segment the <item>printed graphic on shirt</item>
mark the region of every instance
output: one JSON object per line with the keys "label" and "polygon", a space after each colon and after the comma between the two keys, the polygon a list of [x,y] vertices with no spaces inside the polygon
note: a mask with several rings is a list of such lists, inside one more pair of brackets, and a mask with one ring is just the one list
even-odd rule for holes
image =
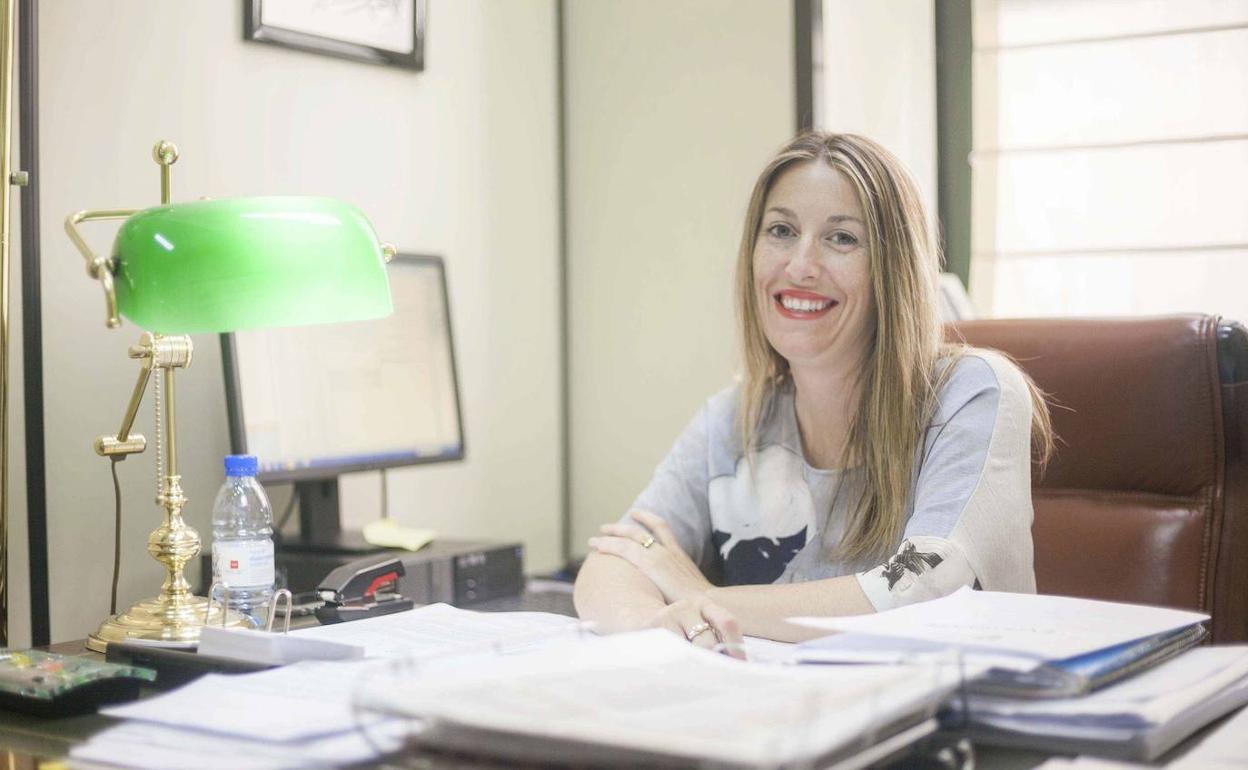
{"label": "printed graphic on shirt", "polygon": [[888,582],[888,587],[891,591],[907,570],[916,575],[940,564],[943,560],[939,554],[932,552],[921,552],[908,540],[902,544],[900,549],[883,567],[883,576]]}
{"label": "printed graphic on shirt", "polygon": [[712,516],[713,542],[721,561],[725,585],[772,583],[782,574],[789,563],[805,545],[815,528],[814,506],[809,488],[802,477],[802,462],[786,448],[774,444],[755,453],[753,469],[745,458],[739,459],[734,475],[714,478],[710,483],[708,493]]}
{"label": "printed graphic on shirt", "polygon": [[978,578],[958,544],[944,538],[918,535],[905,539],[892,557],[883,564],[858,574],[859,585],[876,610],[885,610],[947,595],[961,587],[974,585]]}
{"label": "printed graphic on shirt", "polygon": [[804,527],[800,532],[792,536],[773,539],[765,537],[738,541],[725,553],[722,546],[733,537],[728,533],[714,530],[712,536],[715,546],[720,551],[724,574],[728,579],[728,584],[756,583],[772,583],[782,575],[788,564],[805,545],[807,533]]}

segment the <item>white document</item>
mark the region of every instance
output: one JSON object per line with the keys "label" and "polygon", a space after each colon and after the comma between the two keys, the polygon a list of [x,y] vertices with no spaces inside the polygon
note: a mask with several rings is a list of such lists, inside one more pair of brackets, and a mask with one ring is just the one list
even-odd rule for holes
{"label": "white document", "polygon": [[306,660],[344,660],[364,658],[364,646],[308,637],[248,629],[205,626],[201,631],[197,653],[204,655],[238,659],[273,665],[284,665]]}
{"label": "white document", "polygon": [[1151,669],[1088,695],[1072,698],[1026,700],[972,695],[969,703],[975,716],[988,714],[1054,722],[1066,721],[1123,727],[1135,727],[1165,723],[1240,682],[1248,680],[1248,645],[1196,647]]}
{"label": "white document", "polygon": [[1248,708],[1244,708],[1203,739],[1197,746],[1169,765],[1170,770],[1208,770],[1212,768],[1233,767],[1243,768],[1248,766]]}
{"label": "white document", "polygon": [[371,661],[351,662],[307,662],[253,674],[233,675],[209,674],[183,687],[165,694],[100,710],[105,715],[258,740],[292,741],[350,731],[360,724],[379,721],[374,715],[360,713],[352,706],[352,696],[368,676],[378,676],[387,663]]}
{"label": "white document", "polygon": [[1238,683],[1248,680],[1248,645],[1196,647],[1151,669],[1088,695],[1072,698],[1028,700],[980,696],[971,696],[971,713],[1062,721],[1131,727],[1165,723]]}
{"label": "white document", "polygon": [[1060,757],[1052,758],[1032,769],[1033,770],[1150,770],[1151,766],[1134,763],[1100,759],[1080,756],[1082,757],[1068,758]]}
{"label": "white document", "polygon": [[842,617],[796,618],[792,622],[829,631],[850,631],[944,643],[970,650],[1001,652],[1043,661],[1058,660],[1192,625],[1209,619],[1205,614],[1164,608],[1044,595],[975,591],[966,586],[951,595],[874,614]]}
{"label": "white document", "polygon": [[[103,710],[108,715],[176,727],[188,728],[245,738],[282,741],[299,740],[351,730],[361,720],[377,720],[375,716],[359,714],[352,704],[352,696],[371,677],[386,678],[392,666],[387,660],[363,660],[332,662],[304,662],[273,670],[243,675],[208,675],[176,691]],[[419,609],[376,618],[291,632],[291,636],[311,644],[328,643],[354,645],[375,658],[404,658],[446,654],[452,651],[478,651],[493,655],[500,650],[512,651],[564,633],[575,636],[582,625],[570,617],[541,613],[484,613],[461,610],[445,605],[431,605]]]}
{"label": "white document", "polygon": [[[1134,760],[1152,760],[1215,719],[1248,703],[1248,645],[1199,647],[1192,649],[1147,671],[1086,696],[1065,699],[1021,700],[979,696],[969,698],[972,737],[994,743],[1061,752],[1091,753]],[[1236,735],[1240,742],[1241,757],[1247,742],[1242,731]],[[1213,752],[1222,751],[1214,743]]]}
{"label": "white document", "polygon": [[844,632],[800,643],[793,652],[794,662],[812,664],[893,664],[921,662],[962,667],[964,678],[971,679],[993,668],[1022,672],[1034,670],[1044,662],[1031,657],[992,651],[978,651],[956,654],[956,646],[947,643],[853,632]]}
{"label": "white document", "polygon": [[794,657],[797,648],[795,644],[757,637],[745,636],[743,642],[743,651],[748,661],[756,663],[785,664],[799,663]]}
{"label": "white document", "polygon": [[292,636],[343,643],[363,647],[368,658],[397,658],[425,656],[476,645],[486,647],[493,645],[511,648],[567,633],[574,634],[585,626],[576,619],[552,613],[526,612],[488,613],[460,609],[444,604],[432,604],[412,610],[379,617],[291,631]]}
{"label": "white document", "polygon": [[363,762],[400,748],[409,726],[399,721],[393,720],[372,726],[366,731],[350,731],[321,737],[289,742],[240,738],[135,721],[123,723],[94,735],[87,741],[72,747],[70,751],[71,764],[94,762],[114,767],[122,757],[126,767],[141,770],[215,770],[227,766],[233,770],[284,770],[306,767],[335,767]]}
{"label": "white document", "polygon": [[[1061,720],[986,715],[973,718],[969,733],[972,739],[989,743],[1052,752],[1091,754],[1108,757],[1145,761],[1153,761],[1211,722],[1248,703],[1248,683],[1242,682],[1198,703],[1168,722],[1146,726],[1116,726],[1095,721]],[[1211,762],[1183,766],[1183,770],[1212,770],[1218,763]]]}
{"label": "white document", "polygon": [[424,660],[412,680],[401,677],[378,682],[361,693],[360,702],[384,714],[403,715],[430,720],[419,740],[451,748],[504,748],[513,760],[587,761],[609,751],[619,756],[657,756],[761,767],[855,754],[888,736],[878,731],[901,720],[914,725],[956,686],[957,677],[945,671],[910,666],[821,668],[753,665],[693,647],[666,631],[654,630],[552,643],[517,654]]}

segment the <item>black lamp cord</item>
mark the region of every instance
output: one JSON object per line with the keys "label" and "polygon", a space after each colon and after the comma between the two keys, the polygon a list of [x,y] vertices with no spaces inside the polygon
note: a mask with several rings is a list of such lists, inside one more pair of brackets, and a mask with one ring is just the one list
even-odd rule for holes
{"label": "black lamp cord", "polygon": [[291,516],[298,498],[297,490],[292,490],[290,498],[279,520],[274,528],[274,536],[280,539],[281,533]]}
{"label": "black lamp cord", "polygon": [[115,615],[117,611],[117,602],[121,549],[121,494],[119,481],[117,473],[117,463],[125,457],[115,455],[111,458],[111,470],[115,493],[115,525],[113,574],[110,607],[110,615]]}

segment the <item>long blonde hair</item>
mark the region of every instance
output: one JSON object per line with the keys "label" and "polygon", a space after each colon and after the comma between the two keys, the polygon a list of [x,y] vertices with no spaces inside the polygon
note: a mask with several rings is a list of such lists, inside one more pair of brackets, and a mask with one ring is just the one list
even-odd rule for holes
{"label": "long blonde hair", "polygon": [[[918,446],[935,407],[938,392],[963,346],[944,343],[935,289],[942,257],[917,188],[901,162],[880,144],[859,135],[806,132],[789,142],[759,174],[748,205],[738,256],[736,294],[744,368],[738,414],[743,449],[750,457],[760,419],[772,394],[789,376],[789,364],[768,342],[763,331],[754,282],[753,255],[768,194],[779,175],[798,162],[823,162],[841,173],[855,187],[865,218],[875,319],[864,368],[857,378],[858,402],[846,439],[844,456],[857,459],[866,471],[864,495],[852,509],[837,553],[846,559],[885,555],[901,536]],[[1042,394],[1033,387],[1033,439],[1042,463],[1052,449],[1051,429]],[[951,360],[937,372],[937,362],[946,357]]]}

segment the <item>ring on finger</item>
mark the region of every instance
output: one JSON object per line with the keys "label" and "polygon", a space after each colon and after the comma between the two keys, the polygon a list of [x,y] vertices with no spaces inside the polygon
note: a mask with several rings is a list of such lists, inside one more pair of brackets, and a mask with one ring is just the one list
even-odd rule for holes
{"label": "ring on finger", "polygon": [[651,535],[647,534],[646,536],[640,543],[643,549],[647,549],[654,545],[656,539]]}
{"label": "ring on finger", "polygon": [[710,623],[706,622],[701,622],[684,631],[688,641],[692,642],[699,635],[711,629]]}

